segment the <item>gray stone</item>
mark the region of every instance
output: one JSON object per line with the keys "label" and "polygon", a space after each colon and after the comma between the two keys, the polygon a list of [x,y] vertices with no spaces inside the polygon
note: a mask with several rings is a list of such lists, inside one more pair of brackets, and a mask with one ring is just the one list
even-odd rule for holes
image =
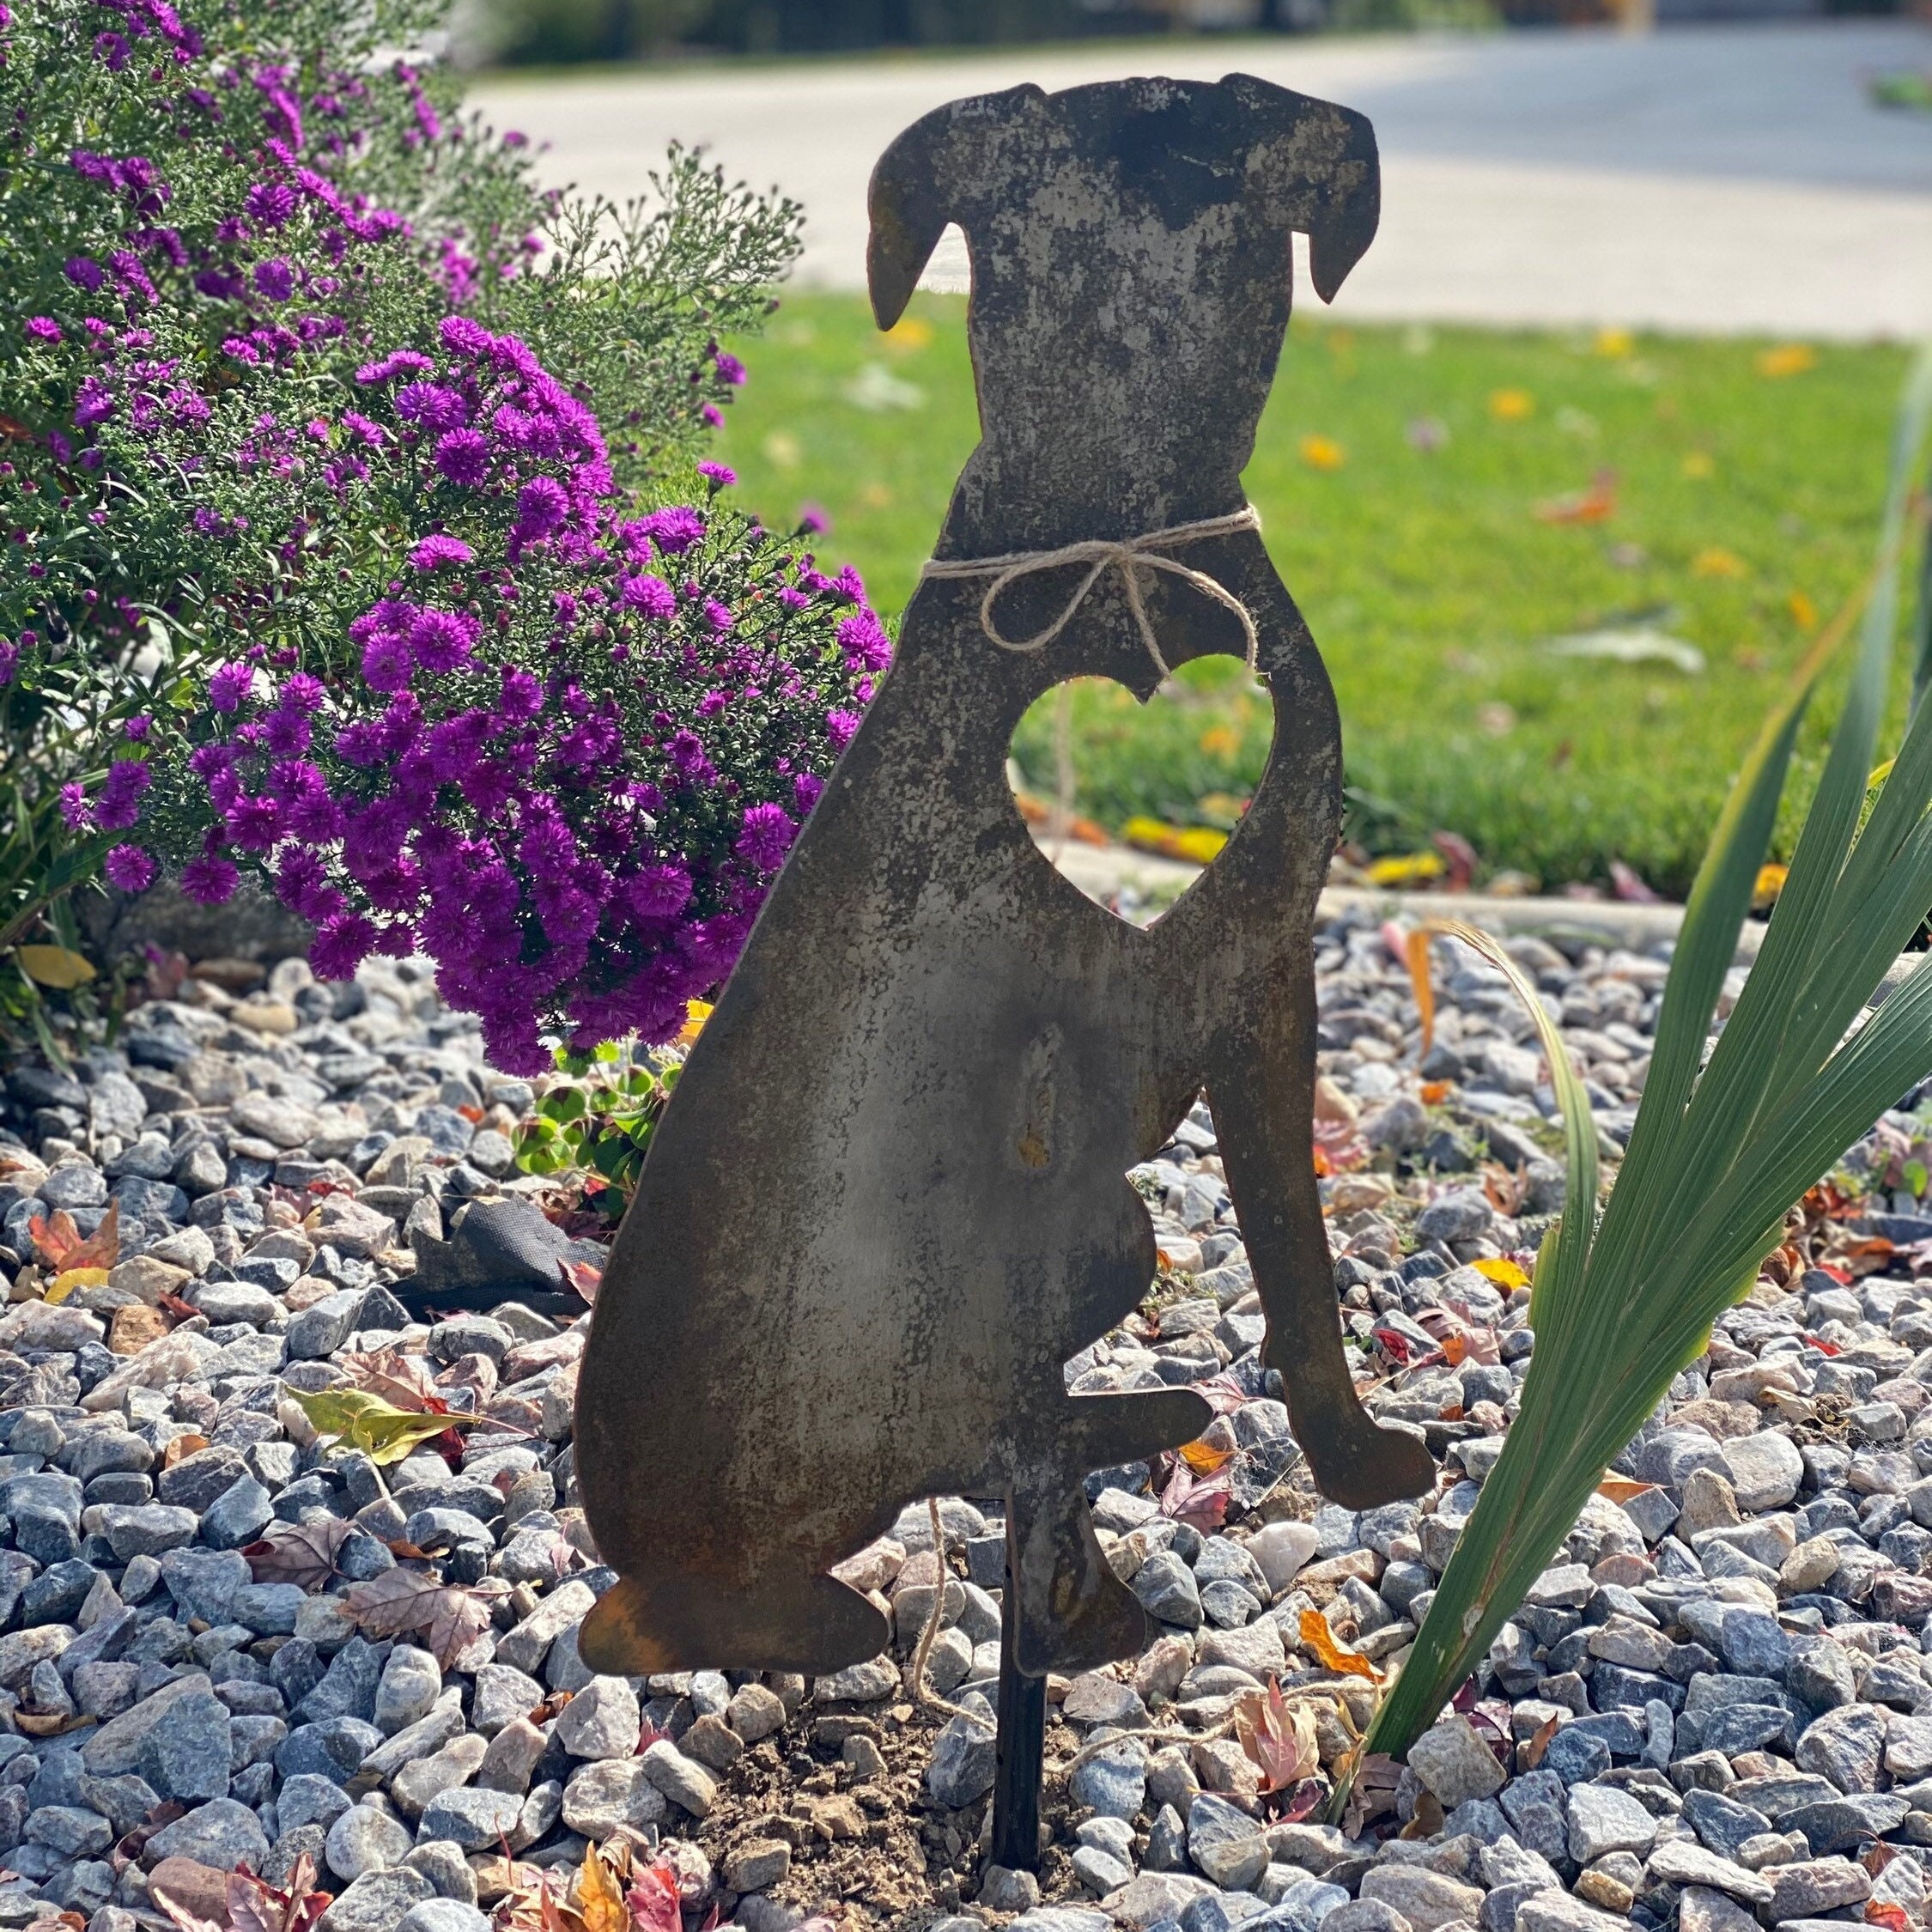
{"label": "gray stone", "polygon": [[1160,1550],[1151,1554],[1133,1576],[1130,1587],[1151,1616],[1184,1629],[1199,1629],[1203,1620],[1200,1594],[1192,1571],[1181,1558],[1170,1550]]}
{"label": "gray stone", "polygon": [[203,1690],[176,1698],[161,1712],[141,1741],[138,1755],[138,1774],[165,1799],[175,1799],[191,1805],[228,1796],[233,1760],[231,1714],[219,1699]]}
{"label": "gray stone", "polygon": [[412,1910],[432,1896],[428,1882],[421,1874],[404,1865],[386,1870],[368,1873],[357,1880],[336,1899],[319,1922],[319,1932],[396,1932]]}
{"label": "gray stone", "polygon": [[400,1864],[412,1846],[413,1833],[394,1816],[371,1805],[359,1803],[349,1807],[337,1817],[327,1832],[326,1847],[327,1865],[338,1879],[349,1884],[369,1872],[384,1870]]}
{"label": "gray stone", "polygon": [[1467,1719],[1457,1714],[1438,1722],[1412,1744],[1406,1759],[1410,1766],[1446,1811],[1469,1801],[1490,1797],[1504,1785],[1504,1773],[1495,1755]]}
{"label": "gray stone", "polygon": [[267,1489],[252,1476],[245,1473],[210,1505],[202,1518],[200,1538],[211,1547],[219,1550],[238,1550],[258,1538],[273,1517],[272,1501]]}
{"label": "gray stone", "polygon": [[190,1510],[156,1504],[133,1505],[100,1504],[101,1526],[117,1561],[125,1563],[137,1555],[160,1556],[194,1541],[199,1526],[194,1513]]}
{"label": "gray stone", "polygon": [[666,1798],[647,1775],[641,1759],[591,1761],[572,1776],[562,1795],[562,1819],[571,1830],[600,1841],[611,1836],[621,1827],[637,1829],[665,1820],[668,1810]]}
{"label": "gray stone", "polygon": [[441,1897],[426,1899],[412,1906],[397,1925],[396,1932],[490,1932],[490,1922],[475,1905]]}
{"label": "gray stone", "polygon": [[1586,1784],[1570,1789],[1565,1806],[1570,1856],[1583,1865],[1613,1851],[1631,1851],[1641,1856],[1649,1850],[1656,1836],[1656,1821],[1634,1797],[1613,1788]]}
{"label": "gray stone", "polygon": [[1378,1900],[1394,1909],[1417,1932],[1437,1932],[1440,1928],[1458,1923],[1475,1924],[1484,1899],[1481,1889],[1422,1867],[1388,1864],[1374,1866],[1362,1879],[1358,1894],[1363,1900]]}
{"label": "gray stone", "polygon": [[1771,1903],[1773,1889],[1767,1880],[1690,1840],[1674,1838],[1655,1846],[1648,1858],[1648,1868],[1653,1880],[1681,1886],[1701,1886],[1722,1892],[1755,1907]]}
{"label": "gray stone", "polygon": [[418,1831],[422,1837],[452,1840],[468,1852],[496,1849],[500,1838],[514,1834],[525,1801],[515,1794],[459,1787],[442,1791],[424,1806]]}
{"label": "gray stone", "polygon": [[1781,1508],[1795,1498],[1805,1474],[1800,1451],[1789,1437],[1769,1431],[1752,1435],[1731,1439],[1722,1446],[1723,1461],[1741,1507],[1752,1512]]}
{"label": "gray stone", "polygon": [[641,1718],[636,1696],[624,1679],[600,1675],[576,1694],[556,1718],[556,1741],[571,1757],[597,1759],[629,1757],[636,1751]]}
{"label": "gray stone", "polygon": [[934,1802],[956,1809],[977,1801],[991,1789],[995,1767],[994,1738],[991,1728],[956,1716],[937,1734],[925,1777],[926,1790]]}
{"label": "gray stone", "polygon": [[319,1825],[325,1832],[351,1806],[351,1801],[337,1781],[311,1773],[302,1773],[284,1779],[276,1802],[276,1819],[283,1833],[310,1824]]}
{"label": "gray stone", "polygon": [[404,1644],[396,1646],[383,1666],[374,1699],[372,1721],[386,1735],[393,1735],[429,1713],[442,1689],[442,1674],[434,1656],[417,1647]]}
{"label": "gray stone", "polygon": [[1226,1890],[1248,1890],[1270,1862],[1270,1847],[1258,1820],[1221,1798],[1204,1792],[1194,1798],[1187,1814],[1188,1853],[1191,1862],[1214,1885]]}
{"label": "gray stone", "polygon": [[1139,1814],[1145,1800],[1147,1761],[1145,1749],[1137,1740],[1124,1737],[1118,1744],[1099,1751],[1076,1768],[1069,1778],[1069,1794],[1074,1802],[1103,1817],[1131,1820]]}
{"label": "gray stone", "polygon": [[183,1856],[225,1870],[245,1860],[258,1870],[269,1850],[269,1841],[254,1811],[227,1797],[204,1804],[168,1825],[148,1841],[145,1853],[150,1862],[171,1856]]}
{"label": "gray stone", "polygon": [[660,1738],[642,1753],[641,1760],[646,1775],[665,1797],[698,1818],[705,1816],[717,1800],[717,1783],[702,1766],[682,1754],[670,1741]]}
{"label": "gray stone", "polygon": [[1826,1711],[1804,1730],[1795,1754],[1800,1769],[1826,1777],[1842,1791],[1850,1794],[1870,1793],[1877,1789],[1885,1743],[1886,1721],[1883,1713],[1871,1705],[1853,1704]]}
{"label": "gray stone", "polygon": [[1861,1904],[1871,1895],[1871,1880],[1862,1866],[1848,1857],[1826,1857],[1775,1867],[1768,1872],[1770,1916],[1776,1921],[1823,1917],[1837,1908]]}

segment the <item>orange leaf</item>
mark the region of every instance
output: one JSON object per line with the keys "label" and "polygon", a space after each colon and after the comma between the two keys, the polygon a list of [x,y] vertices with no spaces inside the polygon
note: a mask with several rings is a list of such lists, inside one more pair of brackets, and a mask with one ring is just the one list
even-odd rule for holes
{"label": "orange leaf", "polygon": [[1656,1489],[1658,1485],[1652,1483],[1636,1481],[1622,1478],[1607,1477],[1597,1485],[1596,1493],[1619,1505],[1640,1495]]}
{"label": "orange leaf", "polygon": [[163,1471],[171,1469],[185,1458],[209,1447],[210,1443],[206,1437],[191,1431],[171,1438],[164,1449],[162,1465]]}
{"label": "orange leaf", "polygon": [[1593,524],[1605,521],[1615,514],[1618,505],[1615,471],[1606,469],[1598,472],[1587,489],[1564,495],[1535,505],[1534,513],[1539,520],[1553,525]]}
{"label": "orange leaf", "polygon": [[586,1305],[594,1305],[603,1272],[592,1263],[571,1259],[560,1259],[557,1263],[562,1280],[578,1294]]}
{"label": "orange leaf", "polygon": [[1311,1651],[1324,1668],[1348,1675],[1363,1677],[1371,1683],[1381,1683],[1382,1674],[1368,1659],[1339,1643],[1327,1621],[1317,1610],[1303,1610],[1299,1621],[1299,1642],[1302,1647]]}
{"label": "orange leaf", "polygon": [[1178,1453],[1189,1467],[1198,1474],[1212,1474],[1231,1459],[1233,1451],[1197,1439],[1182,1446]]}
{"label": "orange leaf", "polygon": [[579,1890],[579,1910],[586,1932],[630,1932],[628,1912],[622,1891],[613,1873],[594,1846],[586,1850],[581,1869]]}
{"label": "orange leaf", "polygon": [[1404,952],[1420,1017],[1422,1055],[1426,1056],[1432,1046],[1435,1007],[1430,957],[1431,933],[1425,925],[1408,933],[1404,940]]}
{"label": "orange leaf", "polygon": [[1549,1744],[1556,1734],[1560,1720],[1552,1716],[1545,1721],[1520,1749],[1518,1769],[1525,1771],[1536,1769],[1541,1763]]}
{"label": "orange leaf", "polygon": [[1447,1079],[1423,1081],[1419,1087],[1420,1097],[1426,1104],[1439,1104],[1448,1097],[1453,1088],[1453,1082]]}
{"label": "orange leaf", "polygon": [[1270,1793],[1286,1789],[1320,1770],[1318,1744],[1313,1716],[1300,1704],[1290,1706],[1284,1698],[1278,1679],[1270,1676],[1266,1690],[1244,1693],[1235,1704],[1234,1717],[1237,1738],[1243,1753],[1258,1769],[1261,1792]]}
{"label": "orange leaf", "polygon": [[30,1219],[28,1231],[42,1261],[60,1272],[96,1268],[111,1269],[118,1261],[118,1201],[112,1201],[94,1236],[82,1239],[70,1212],[58,1209],[49,1222],[36,1217]]}
{"label": "orange leaf", "polygon": [[1863,1907],[1863,1917],[1867,1923],[1885,1928],[1886,1932],[1912,1932],[1912,1923],[1902,1905],[1896,1903],[1868,1899]]}

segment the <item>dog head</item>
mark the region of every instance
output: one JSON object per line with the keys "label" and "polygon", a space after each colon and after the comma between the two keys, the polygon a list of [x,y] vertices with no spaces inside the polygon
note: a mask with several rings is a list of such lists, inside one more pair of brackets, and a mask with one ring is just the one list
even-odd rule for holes
{"label": "dog head", "polygon": [[[1358,112],[1236,73],[1198,91],[1211,108],[1188,132],[1215,151],[1206,158],[1237,175],[1244,190],[1278,198],[1288,210],[1291,226],[1308,235],[1313,284],[1324,301],[1330,301],[1373,239],[1379,220],[1379,167],[1372,125]],[[965,214],[1005,166],[1024,165],[1025,150],[1061,100],[1030,85],[953,102],[920,118],[892,143],[874,167],[869,191],[868,282],[875,318],[882,330],[896,324],[945,226]],[[1123,166],[1136,159],[1134,149],[1165,138],[1161,111],[1174,83],[1128,80],[1075,93],[1115,95],[1113,120]]]}

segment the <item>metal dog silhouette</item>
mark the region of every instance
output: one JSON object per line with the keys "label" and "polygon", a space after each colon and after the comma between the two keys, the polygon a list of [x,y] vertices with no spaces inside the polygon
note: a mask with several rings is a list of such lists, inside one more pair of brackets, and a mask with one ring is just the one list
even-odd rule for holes
{"label": "metal dog silhouette", "polygon": [[[970,333],[982,426],[884,684],[788,860],[660,1124],[598,1300],[577,1399],[577,1468],[598,1547],[621,1574],[580,1633],[592,1668],[635,1674],[712,1666],[826,1672],[878,1654],[888,1632],[878,1608],[826,1572],[923,1495],[1004,1496],[1021,1581],[1017,1662],[1027,1674],[1089,1667],[1140,1646],[1146,1620],[1096,1543],[1082,1475],[1195,1437],[1210,1413],[1188,1389],[1073,1397],[1061,1364],[1136,1307],[1156,1271],[1150,1218],[1123,1172],[1157,1151],[1205,1084],[1297,1435],[1323,1489],[1358,1508],[1424,1489],[1432,1473],[1422,1443],[1368,1421],[1346,1369],[1312,1161],[1313,910],[1339,828],[1341,744],[1331,687],[1304,623],[1270,565],[1238,485],[1290,318],[1292,231],[1307,233],[1315,287],[1329,299],[1375,234],[1379,187],[1372,131],[1359,115],[1236,74],[1212,86],[1147,78],[1047,94],[1033,86],[954,103],[915,123],[883,156],[872,179],[870,284],[880,326],[895,323],[945,224],[961,223],[972,252]],[[1170,665],[1214,651],[1249,655],[1273,695],[1275,741],[1251,806],[1224,854],[1166,914],[1143,931],[1087,901],[1035,848],[1004,775],[1011,733],[1030,703],[1061,679],[1102,675],[1148,698]]]}

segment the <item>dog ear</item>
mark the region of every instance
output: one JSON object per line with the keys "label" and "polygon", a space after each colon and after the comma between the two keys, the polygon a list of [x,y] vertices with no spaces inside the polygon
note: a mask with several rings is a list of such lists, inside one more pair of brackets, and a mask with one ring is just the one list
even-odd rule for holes
{"label": "dog ear", "polygon": [[869,186],[868,287],[878,327],[888,330],[898,320],[945,228],[952,221],[967,222],[985,204],[998,137],[1046,97],[1037,85],[1025,84],[1001,93],[956,100],[925,116],[892,141],[874,167]]}
{"label": "dog ear", "polygon": [[1376,234],[1380,209],[1379,162],[1373,128],[1367,118],[1355,111],[1285,89],[1249,76],[1230,75],[1224,84],[1243,97],[1243,104],[1264,122],[1263,136],[1253,159],[1270,191],[1281,197],[1291,207],[1293,226],[1309,235],[1311,276],[1316,292],[1326,303],[1333,299]]}

